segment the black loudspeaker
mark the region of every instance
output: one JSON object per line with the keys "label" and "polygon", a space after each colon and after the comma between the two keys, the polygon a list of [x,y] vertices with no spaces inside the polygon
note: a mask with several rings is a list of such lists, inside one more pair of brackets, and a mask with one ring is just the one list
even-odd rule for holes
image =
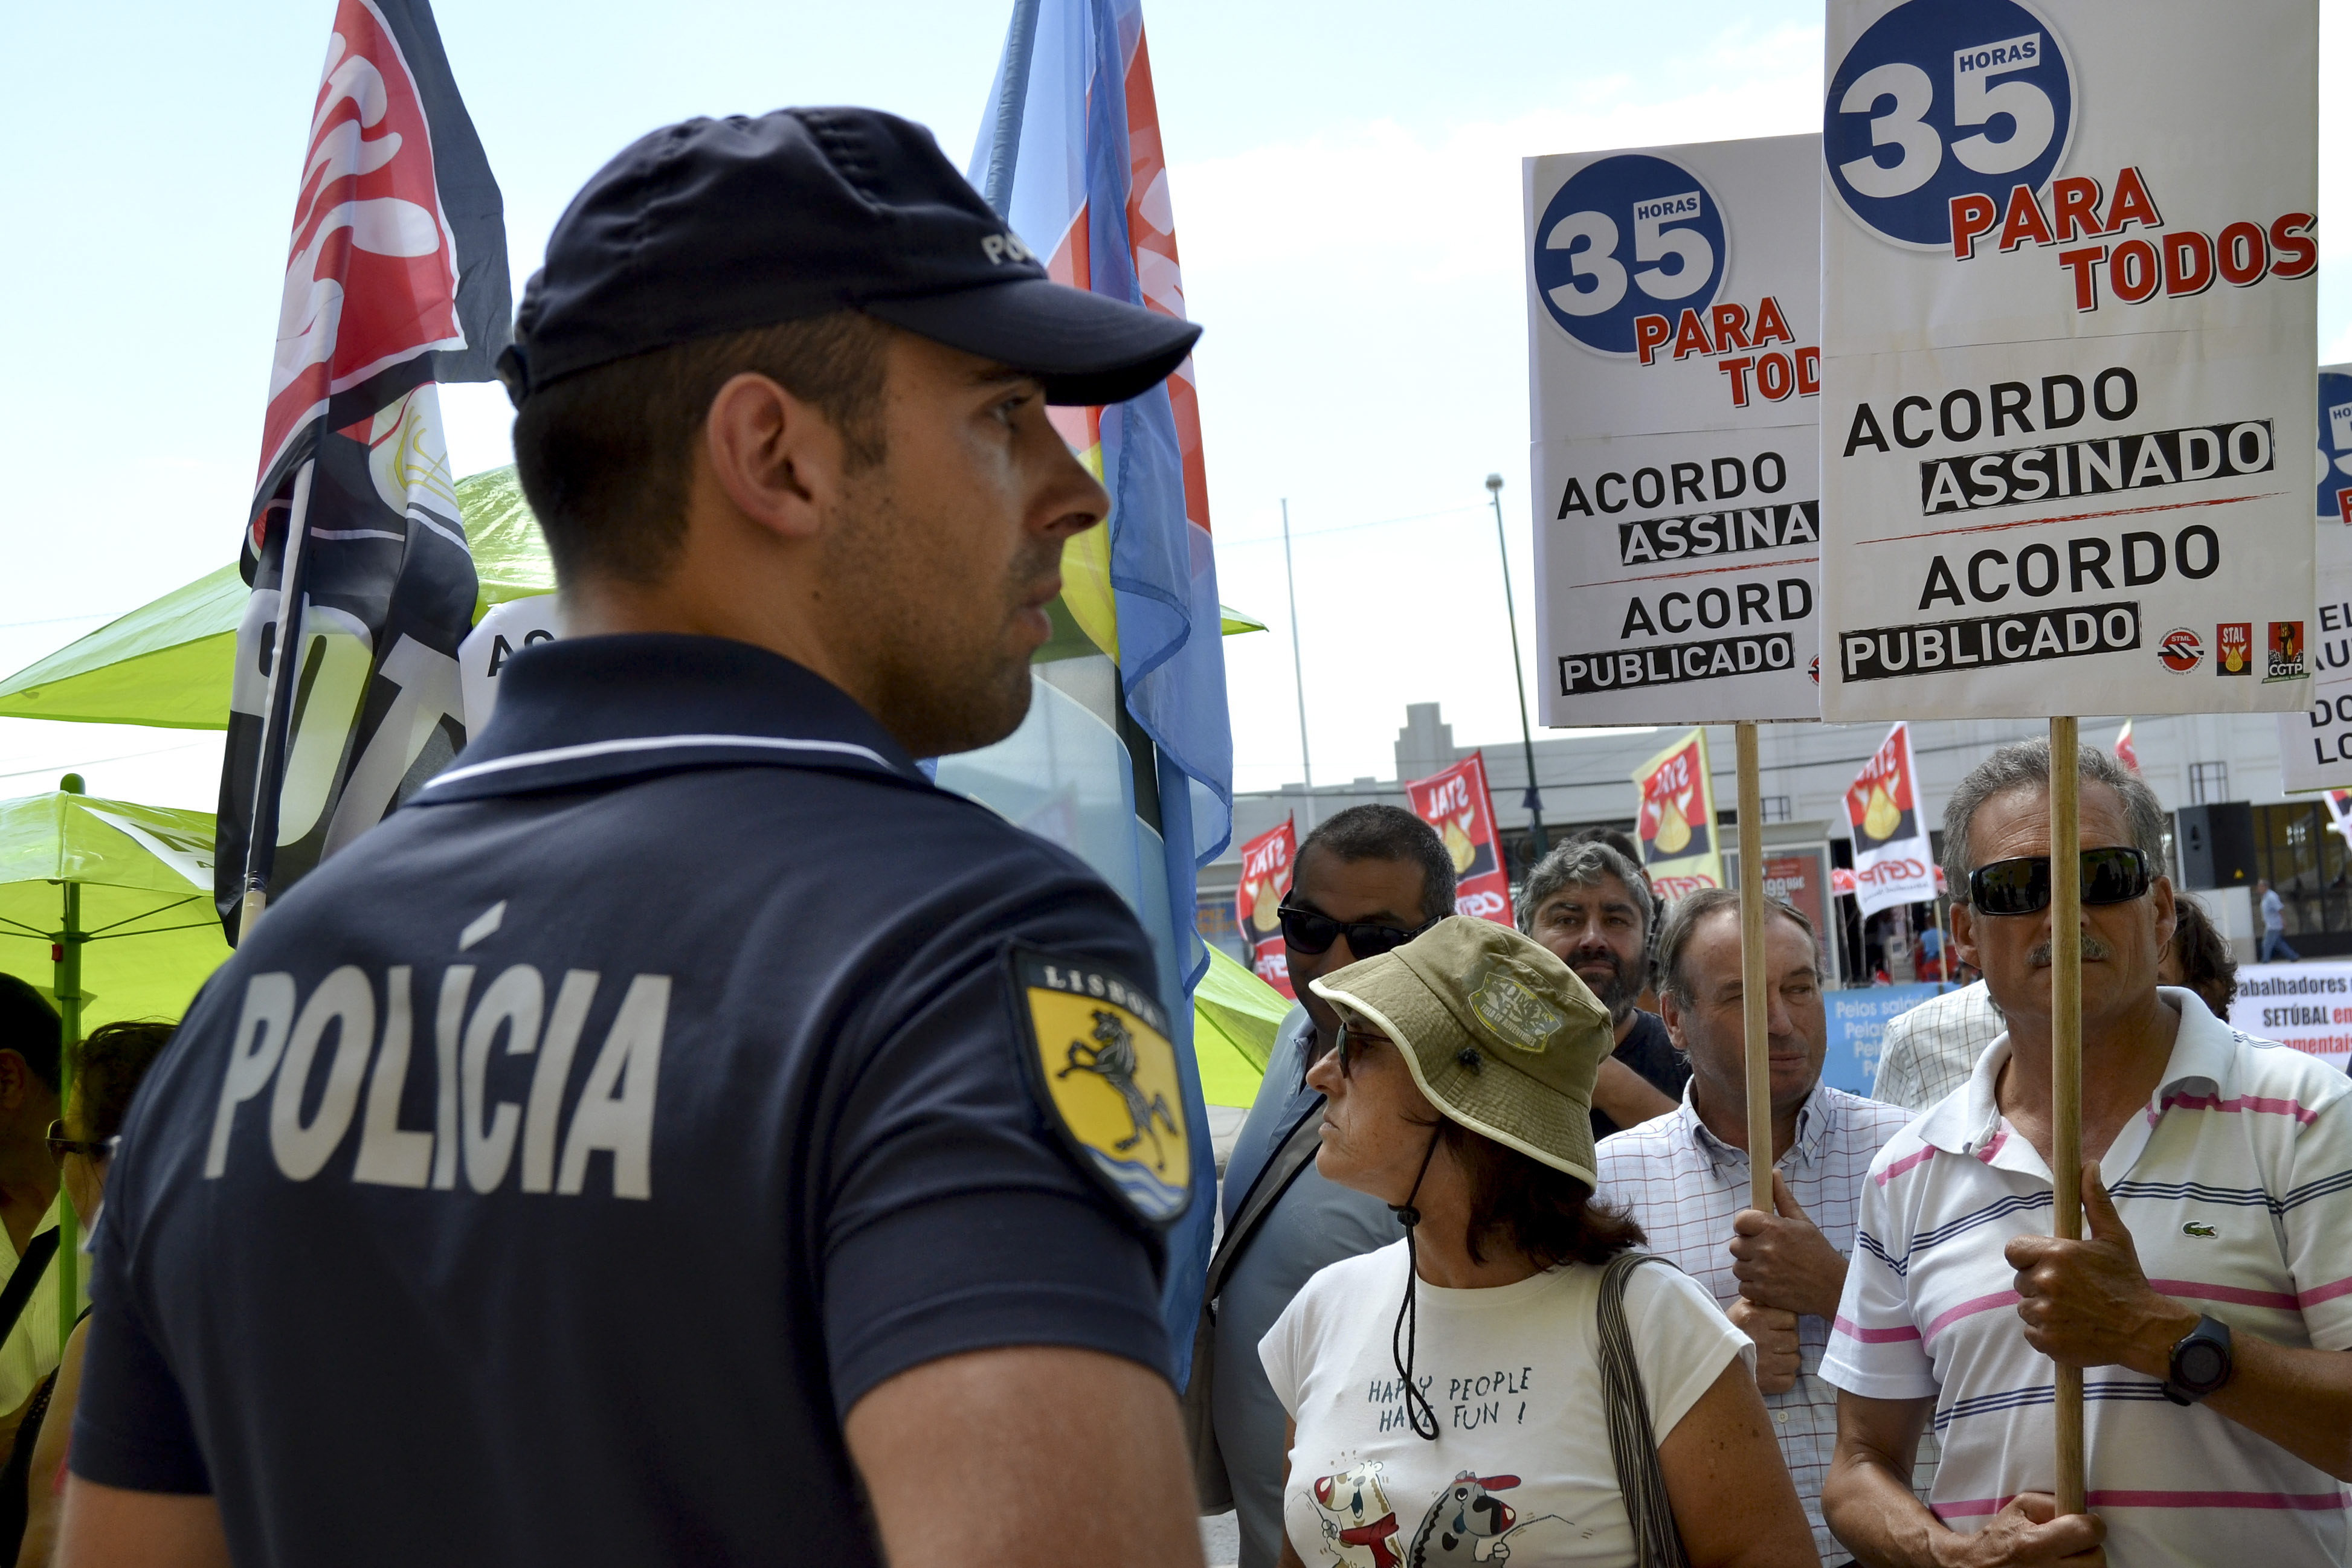
{"label": "black loudspeaker", "polygon": [[2251,805],[2242,801],[2182,807],[2177,811],[2175,845],[2185,886],[2190,889],[2210,889],[2250,884],[2255,880],[2253,828]]}

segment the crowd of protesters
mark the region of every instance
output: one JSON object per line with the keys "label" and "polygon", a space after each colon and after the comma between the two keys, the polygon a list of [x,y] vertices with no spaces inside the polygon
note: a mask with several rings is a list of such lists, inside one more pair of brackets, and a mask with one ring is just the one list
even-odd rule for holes
{"label": "crowd of protesters", "polygon": [[[2345,1563],[2352,1437],[2352,1084],[2312,1058],[2242,1036],[2226,1023],[2236,967],[2211,920],[2162,876],[2161,816],[2145,784],[2101,752],[2083,751],[2084,1241],[2051,1238],[2048,747],[2036,742],[1997,750],[1956,791],[1944,827],[1956,956],[1982,975],[1890,1025],[1874,1099],[1825,1085],[1821,936],[1800,910],[1771,900],[1765,945],[1774,1168],[1770,1213],[1750,1207],[1739,899],[1726,891],[1685,896],[1658,922],[1638,863],[1596,841],[1562,845],[1531,871],[1519,908],[1528,940],[1444,915],[1443,848],[1409,812],[1359,806],[1309,833],[1283,915],[1303,1004],[1271,1064],[1223,1195],[1226,1228],[1211,1277],[1194,1449],[1204,1508],[1235,1502],[1243,1568],[1333,1563]],[[2088,1513],[2057,1512],[2055,1364],[2085,1370]],[[1397,894],[1379,909],[1348,891],[1386,880]],[[1533,1056],[1514,1030],[1556,1030]],[[1680,1270],[1627,1270],[1650,1254]],[[1654,981],[1658,1015],[1633,1010]]]}

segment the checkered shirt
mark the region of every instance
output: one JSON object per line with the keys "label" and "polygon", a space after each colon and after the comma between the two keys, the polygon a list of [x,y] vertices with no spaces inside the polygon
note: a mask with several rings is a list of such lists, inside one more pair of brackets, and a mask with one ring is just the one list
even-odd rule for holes
{"label": "checkered shirt", "polygon": [[1873,1088],[1874,1099],[1905,1108],[1912,1115],[1925,1111],[1967,1082],[1974,1064],[2006,1026],[1993,1007],[1985,983],[1981,981],[1934,998],[1886,1023],[1881,1059]]}
{"label": "checkered shirt", "polygon": [[[1596,1148],[1601,1197],[1627,1207],[1654,1251],[1671,1260],[1727,1307],[1739,1292],[1728,1248],[1734,1216],[1749,1206],[1749,1166],[1747,1154],[1718,1140],[1699,1120],[1687,1088],[1677,1110],[1602,1140]],[[1821,1084],[1800,1109],[1794,1143],[1777,1166],[1797,1201],[1835,1249],[1850,1258],[1854,1249],[1862,1185],[1876,1154],[1910,1119],[1906,1111]],[[1800,1317],[1800,1375],[1790,1390],[1764,1397],[1818,1547],[1828,1562],[1851,1556],[1828,1531],[1821,1516],[1820,1493],[1835,1447],[1837,1391],[1818,1376],[1831,1326],[1822,1317]],[[1913,1480],[1923,1499],[1932,1482],[1936,1456],[1932,1436],[1923,1442]]]}

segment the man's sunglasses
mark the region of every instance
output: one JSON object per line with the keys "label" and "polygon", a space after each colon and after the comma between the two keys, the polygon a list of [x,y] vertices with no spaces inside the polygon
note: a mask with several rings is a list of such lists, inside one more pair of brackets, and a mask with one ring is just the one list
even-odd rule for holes
{"label": "man's sunglasses", "polygon": [[60,1162],[68,1154],[79,1155],[94,1162],[109,1158],[114,1152],[120,1141],[119,1136],[101,1140],[75,1140],[67,1136],[64,1122],[53,1121],[48,1124],[46,1142],[53,1159]]}
{"label": "man's sunglasses", "polygon": [[1317,955],[1328,951],[1340,936],[1346,936],[1352,954],[1358,960],[1386,953],[1408,942],[1437,923],[1432,920],[1410,931],[1375,924],[1339,922],[1318,913],[1285,904],[1277,910],[1286,945],[1304,954]]}
{"label": "man's sunglasses", "polygon": [[[2034,855],[1992,862],[1971,871],[1969,881],[1970,902],[1979,913],[1995,915],[2024,915],[2039,913],[2050,905],[2053,897],[2050,857]],[[2146,857],[2137,848],[2106,847],[2081,852],[2081,903],[2085,905],[2113,904],[2135,900],[2147,894],[2152,882]]]}

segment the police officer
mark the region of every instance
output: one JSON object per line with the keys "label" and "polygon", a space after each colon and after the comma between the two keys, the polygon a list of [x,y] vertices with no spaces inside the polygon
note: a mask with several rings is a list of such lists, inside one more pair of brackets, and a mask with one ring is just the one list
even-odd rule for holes
{"label": "police officer", "polygon": [[277,904],[200,998],[127,1124],[96,1245],[95,1313],[74,1435],[62,1562],[177,1564],[806,1563],[1198,1563],[1192,1502],[1157,1303],[1158,1232],[1187,1202],[1188,1127],[1148,942],[1120,900],[1076,860],[929,783],[913,760],[994,742],[1022,719],[1065,541],[1106,517],[1107,497],[1047,421],[1046,403],[1108,403],[1143,392],[1182,362],[1197,329],[1053,281],[917,126],[871,110],[800,110],[667,127],[627,148],[590,182],[556,225],[506,361],[521,481],[551,545],[572,635],[512,661],[494,722],[414,801]]}

